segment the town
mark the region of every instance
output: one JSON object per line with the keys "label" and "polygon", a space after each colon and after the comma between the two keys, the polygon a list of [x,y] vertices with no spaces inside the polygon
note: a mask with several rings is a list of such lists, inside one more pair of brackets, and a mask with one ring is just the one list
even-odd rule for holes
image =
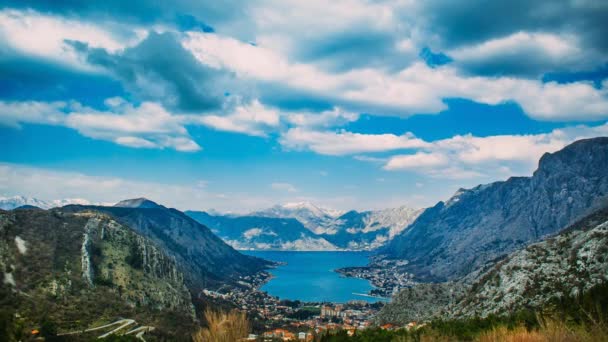
{"label": "town", "polygon": [[253,276],[242,277],[235,286],[225,286],[216,290],[205,289],[198,295],[209,300],[219,300],[228,302],[240,310],[247,312],[249,320],[252,324],[252,333],[247,339],[253,341],[271,341],[275,340],[292,341],[310,341],[327,331],[345,330],[352,335],[357,330],[365,329],[372,324],[373,318],[384,305],[383,301],[372,303],[362,300],[357,300],[341,303],[302,302],[297,300],[280,299],[258,289],[273,277],[268,272],[261,272]]}
{"label": "town", "polygon": [[348,267],[335,270],[337,272],[346,277],[351,277],[365,279],[370,281],[374,287],[369,293],[370,296],[389,299],[401,289],[407,287],[413,286],[415,282],[411,273],[406,272],[403,268],[407,265],[407,261],[401,260],[386,259],[381,255],[370,257],[370,265],[361,267]]}

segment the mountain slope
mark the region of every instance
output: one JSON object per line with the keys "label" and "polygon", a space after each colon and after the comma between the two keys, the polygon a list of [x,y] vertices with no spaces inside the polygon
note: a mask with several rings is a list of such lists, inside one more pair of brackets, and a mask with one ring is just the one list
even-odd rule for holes
{"label": "mountain slope", "polygon": [[485,317],[491,314],[503,315],[514,313],[523,309],[541,310],[553,301],[561,298],[572,297],[585,293],[595,286],[608,283],[608,204],[606,206],[581,219],[558,234],[514,252],[504,259],[453,282],[425,284],[420,284],[401,290],[381,311],[377,317],[379,323],[390,322],[407,323],[411,321],[428,320],[434,318],[444,318]]}
{"label": "mountain slope", "polygon": [[512,254],[481,276],[472,284],[470,292],[455,305],[453,315],[459,317],[484,316],[506,312],[514,312],[522,308],[540,308],[553,298],[577,296],[588,291],[594,286],[608,282],[608,207],[590,216],[557,236],[529,246]]}
{"label": "mountain slope", "polygon": [[75,212],[93,210],[110,215],[120,223],[130,227],[138,233],[149,238],[157,244],[169,255],[175,258],[179,267],[186,276],[186,282],[194,293],[202,288],[219,286],[227,282],[234,283],[242,276],[250,275],[261,271],[267,267],[269,263],[261,259],[244,255],[238,252],[224,242],[207,228],[176,209],[169,209],[162,206],[150,208],[137,208],[86,206],[67,206],[62,210]]}
{"label": "mountain slope", "polygon": [[409,260],[408,270],[416,275],[419,280],[450,280],[463,276],[504,255],[566,227],[577,219],[601,206],[608,195],[608,138],[595,138],[578,141],[553,154],[546,154],[541,158],[538,168],[532,177],[515,177],[503,182],[498,182],[461,191],[446,203],[440,202],[435,206],[424,211],[408,229],[394,238],[382,252],[393,258]]}
{"label": "mountain slope", "polygon": [[186,214],[205,226],[209,227],[215,233],[234,248],[241,249],[272,250],[333,250],[337,248],[331,244],[305,228],[297,219],[287,218],[259,217],[255,216],[234,216],[212,215],[206,212],[194,211],[187,211]]}
{"label": "mountain slope", "polygon": [[[35,210],[0,211],[0,269],[3,279],[0,290],[3,295],[1,311],[19,313],[21,328],[38,328],[45,322],[55,325],[62,331],[78,330],[102,322],[111,322],[123,317],[134,319],[141,323],[174,331],[182,327],[194,326],[194,310],[190,295],[184,283],[184,276],[178,269],[173,259],[164,253],[156,244],[107,216],[96,212],[68,213],[60,209],[46,210]],[[166,326],[166,322],[173,321],[179,322],[174,326]]]}

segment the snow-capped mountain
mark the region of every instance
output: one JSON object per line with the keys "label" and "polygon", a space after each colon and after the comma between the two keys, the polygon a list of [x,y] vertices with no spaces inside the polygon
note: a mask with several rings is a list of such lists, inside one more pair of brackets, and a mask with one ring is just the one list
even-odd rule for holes
{"label": "snow-capped mountain", "polygon": [[281,205],[277,205],[267,209],[251,213],[247,216],[250,216],[284,218],[294,218],[301,222],[305,227],[316,234],[330,233],[334,230],[332,225],[336,218],[344,212],[341,211],[324,208],[308,202],[297,202],[293,203],[288,203]]}
{"label": "snow-capped mountain", "polygon": [[360,250],[368,250],[380,247],[410,225],[422,211],[406,207],[393,208],[375,211],[349,211],[345,213],[341,211],[328,209],[306,202],[299,202],[275,206],[271,208],[246,215],[217,215],[201,212],[187,212],[187,214],[208,226],[233,247],[243,249],[316,250],[333,250],[337,249]]}
{"label": "snow-capped mountain", "polygon": [[423,210],[404,206],[396,208],[392,208],[374,211],[366,211],[362,212],[350,211],[335,219],[328,230],[328,233],[321,235],[326,239],[338,247],[350,249],[373,249],[379,247],[407,228],[418,216]]}
{"label": "snow-capped mountain", "polygon": [[339,249],[323,238],[315,234],[303,226],[298,220],[291,218],[284,218],[249,216],[215,215],[210,213],[198,211],[185,211],[186,214],[200,223],[208,227],[228,244],[237,249],[270,250],[326,251]]}
{"label": "snow-capped mountain", "polygon": [[43,209],[47,209],[64,206],[70,204],[74,204],[87,205],[92,204],[87,200],[78,198],[64,199],[55,200],[49,201],[35,198],[31,197],[19,196],[14,196],[10,197],[0,197],[0,209],[7,210],[11,210],[23,206],[34,206]]}
{"label": "snow-capped mountain", "polygon": [[408,225],[414,221],[423,210],[424,209],[416,209],[407,206],[403,206],[396,208],[391,208],[373,211],[360,212],[362,225],[358,227],[348,227],[351,233],[361,232],[366,233],[376,231],[383,228],[388,228],[388,238],[390,239],[405,229]]}

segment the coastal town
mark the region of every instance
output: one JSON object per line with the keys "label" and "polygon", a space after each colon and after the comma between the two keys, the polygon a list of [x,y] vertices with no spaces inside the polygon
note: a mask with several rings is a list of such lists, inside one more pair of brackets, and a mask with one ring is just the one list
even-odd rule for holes
{"label": "coastal town", "polygon": [[351,277],[369,280],[374,287],[368,295],[382,298],[390,298],[400,290],[400,289],[413,286],[415,282],[412,274],[405,271],[404,268],[408,262],[404,260],[385,259],[382,255],[370,257],[370,262],[369,266],[340,268],[335,271],[346,277]]}
{"label": "coastal town", "polygon": [[[385,304],[380,298],[376,303],[371,303],[364,300],[355,300],[344,303],[308,302],[295,301],[277,298],[259,289],[273,277],[269,272],[261,272],[253,276],[242,277],[235,286],[230,287],[226,286],[215,290],[204,289],[199,295],[211,299],[224,301],[247,313],[252,325],[253,331],[247,340],[256,341],[311,341],[317,336],[327,331],[344,330],[353,335],[355,331],[365,329],[373,324],[373,318]],[[394,328],[386,325],[386,329]]]}

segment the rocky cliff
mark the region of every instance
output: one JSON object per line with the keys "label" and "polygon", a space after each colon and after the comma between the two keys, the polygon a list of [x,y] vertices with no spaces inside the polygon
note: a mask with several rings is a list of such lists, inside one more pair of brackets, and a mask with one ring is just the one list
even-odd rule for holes
{"label": "rocky cliff", "polygon": [[507,180],[460,191],[446,203],[442,202],[422,213],[410,227],[391,241],[382,252],[393,258],[409,260],[408,270],[416,275],[422,281],[441,281],[457,279],[509,253],[557,232],[603,204],[608,195],[608,138],[603,137],[578,141],[553,154],[546,154],[541,158],[538,168],[531,177],[515,177]]}

